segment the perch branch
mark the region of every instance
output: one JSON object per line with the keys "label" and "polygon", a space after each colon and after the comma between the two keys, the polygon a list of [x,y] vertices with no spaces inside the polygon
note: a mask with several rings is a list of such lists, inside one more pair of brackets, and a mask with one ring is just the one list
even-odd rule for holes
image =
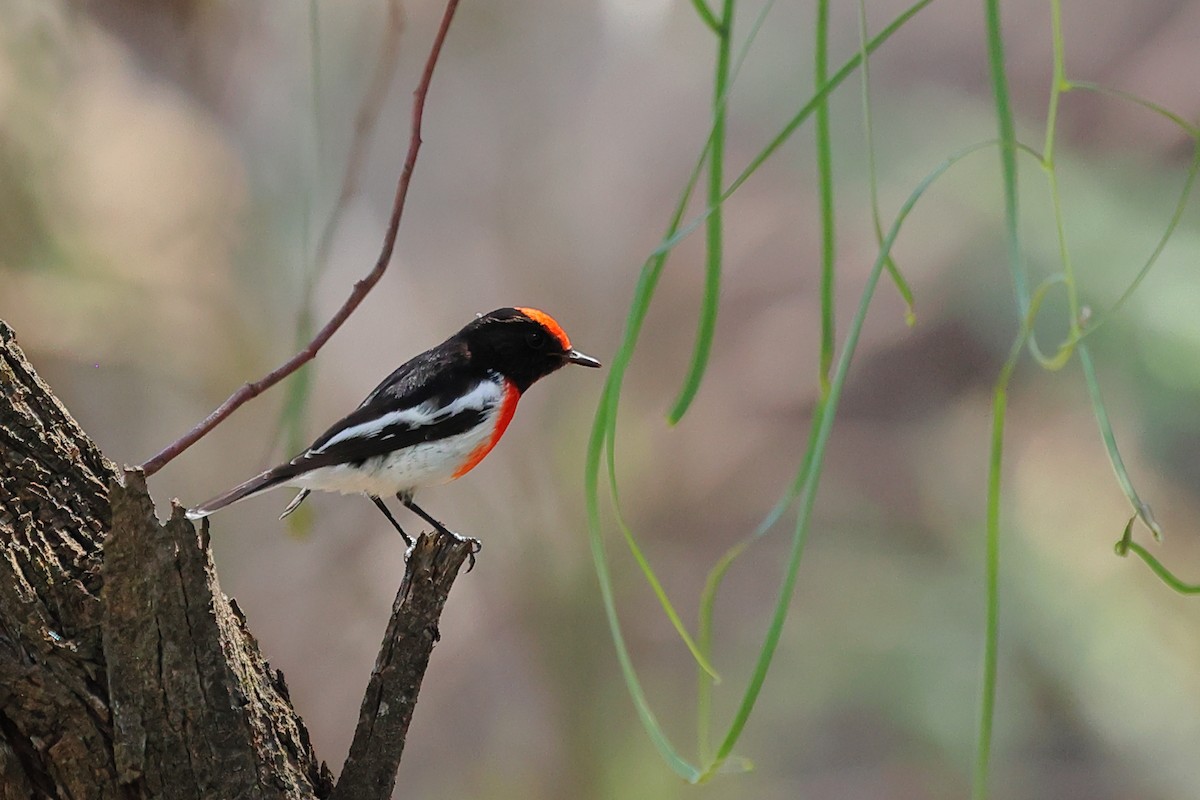
{"label": "perch branch", "polygon": [[374,267],[366,276],[355,283],[349,297],[329,321],[304,348],[283,364],[259,380],[245,384],[195,427],[140,466],[146,476],[152,475],[200,439],[247,401],[257,396],[309,361],[344,323],[382,277],[391,259],[415,163],[421,143],[421,126],[425,103],[433,73],[459,0],[448,0],[442,19],[414,96],[410,142],[398,184],[392,211],[380,255]]}
{"label": "perch branch", "polygon": [[471,542],[443,534],[421,534],[408,556],[405,574],[394,602],[392,614],[360,710],[360,716],[349,752],[331,800],[387,800],[391,795],[417,697],[433,646],[439,637],[438,622],[449,592],[462,564],[471,551]]}

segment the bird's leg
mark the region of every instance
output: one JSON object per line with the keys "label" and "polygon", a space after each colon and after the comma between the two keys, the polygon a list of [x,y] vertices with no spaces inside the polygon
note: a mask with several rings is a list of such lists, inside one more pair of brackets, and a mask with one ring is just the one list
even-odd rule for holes
{"label": "bird's leg", "polygon": [[415,504],[411,498],[407,498],[400,493],[396,496],[404,505],[430,524],[440,533],[459,539],[464,538],[451,531],[441,523]]}
{"label": "bird's leg", "polygon": [[477,554],[481,549],[481,543],[478,539],[462,536],[450,530],[414,503],[411,497],[406,497],[403,493],[397,494],[397,498],[408,508],[434,527],[440,533],[468,543],[470,547],[468,555],[468,573],[474,568]]}
{"label": "bird's leg", "polygon": [[413,541],[405,531],[401,527],[383,501],[377,496],[372,495],[370,498],[373,502],[382,512],[397,531],[402,536],[408,547],[412,547]]}

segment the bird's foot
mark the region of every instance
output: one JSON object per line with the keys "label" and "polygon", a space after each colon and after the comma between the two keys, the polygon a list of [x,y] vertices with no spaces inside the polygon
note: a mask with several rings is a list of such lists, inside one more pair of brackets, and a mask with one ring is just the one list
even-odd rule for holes
{"label": "bird's foot", "polygon": [[476,562],[476,554],[480,552],[482,547],[481,541],[472,537],[467,537],[444,528],[444,533],[452,537],[459,542],[468,544],[468,573],[474,569]]}
{"label": "bird's foot", "polygon": [[476,561],[475,556],[481,549],[481,542],[471,537],[465,537],[452,531],[413,502],[412,497],[403,493],[398,493],[397,498],[407,507],[435,528],[438,533],[451,537],[462,543],[469,543],[469,550],[468,555],[469,563],[467,573],[473,569]]}

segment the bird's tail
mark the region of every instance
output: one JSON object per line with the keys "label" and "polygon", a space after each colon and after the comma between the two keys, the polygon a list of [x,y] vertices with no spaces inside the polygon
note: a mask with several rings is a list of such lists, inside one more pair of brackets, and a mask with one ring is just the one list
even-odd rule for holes
{"label": "bird's tail", "polygon": [[216,511],[247,498],[280,486],[300,472],[295,465],[288,463],[273,468],[215,497],[196,507],[188,509],[186,513],[187,518],[195,520],[205,517]]}

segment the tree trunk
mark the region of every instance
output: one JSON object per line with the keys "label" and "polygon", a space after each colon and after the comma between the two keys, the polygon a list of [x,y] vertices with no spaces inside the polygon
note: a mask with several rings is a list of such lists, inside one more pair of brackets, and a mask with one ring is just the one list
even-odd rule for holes
{"label": "tree trunk", "polygon": [[[303,723],[292,706],[282,674],[267,665],[237,606],[220,591],[211,557],[206,524],[199,533],[176,506],[165,526],[158,522],[141,473],[118,470],[95,446],[24,358],[9,327],[0,320],[0,800],[36,798],[232,798],[327,798],[335,791],[330,771],[316,756]],[[413,550],[366,698],[347,770],[361,786],[339,788],[338,797],[388,798],[445,597],[471,545],[449,537],[422,536]]]}

